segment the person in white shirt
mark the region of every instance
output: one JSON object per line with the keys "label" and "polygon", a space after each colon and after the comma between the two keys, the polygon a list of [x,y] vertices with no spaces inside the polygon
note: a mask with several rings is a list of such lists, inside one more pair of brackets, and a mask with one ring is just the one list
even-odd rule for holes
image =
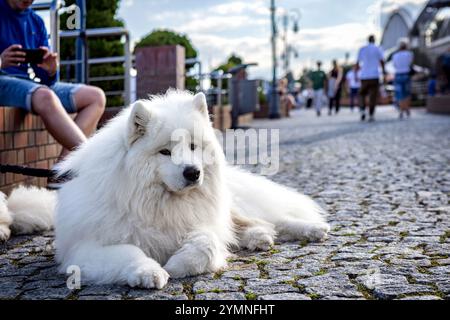
{"label": "person in white shirt", "polygon": [[375,44],[375,37],[372,35],[368,38],[369,44],[360,49],[358,56],[357,66],[361,68],[361,82],[360,97],[361,119],[363,122],[366,117],[365,108],[366,110],[366,96],[369,95],[369,114],[370,116],[369,121],[374,121],[374,115],[379,91],[380,77],[379,67],[381,66],[384,77],[386,75],[384,59],[382,50],[377,46]]}
{"label": "person in white shirt", "polygon": [[403,117],[404,112],[409,118],[410,114],[411,94],[411,73],[414,56],[412,52],[408,50],[408,45],[406,41],[401,41],[400,43],[399,50],[393,54],[392,58],[395,71],[395,81],[394,79],[396,102],[398,103],[400,110],[400,118],[404,118]]}
{"label": "person in white shirt", "polygon": [[351,70],[347,72],[346,77],[346,82],[349,95],[350,99],[350,108],[353,113],[356,98],[358,97],[360,88],[361,88],[361,72],[357,64],[355,64]]}

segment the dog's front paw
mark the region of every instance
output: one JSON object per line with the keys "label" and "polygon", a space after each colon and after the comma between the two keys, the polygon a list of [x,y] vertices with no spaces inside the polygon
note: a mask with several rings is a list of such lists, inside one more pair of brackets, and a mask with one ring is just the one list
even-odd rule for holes
{"label": "dog's front paw", "polygon": [[1,224],[0,225],[0,242],[3,242],[8,240],[10,236],[11,232],[8,226]]}
{"label": "dog's front paw", "polygon": [[315,222],[317,223],[313,223],[309,224],[305,235],[308,241],[319,241],[324,240],[327,236],[328,232],[330,231],[330,227],[329,224],[320,222]]}
{"label": "dog's front paw", "polygon": [[130,286],[133,287],[154,288],[161,289],[167,284],[169,278],[169,274],[162,268],[154,262],[147,262],[138,266],[134,271],[129,274],[127,281]]}
{"label": "dog's front paw", "polygon": [[262,250],[260,251],[265,251],[269,250],[274,243],[274,232],[261,227],[253,227],[246,230],[241,239],[240,243],[241,247],[243,247],[253,251]]}
{"label": "dog's front paw", "polygon": [[201,274],[208,272],[213,272],[217,270],[210,265],[210,258],[206,255],[194,250],[189,252],[184,252],[180,254],[175,255],[170,258],[164,267],[165,270],[169,273],[171,278],[183,278],[189,276],[193,276]]}
{"label": "dog's front paw", "polygon": [[189,275],[184,267],[184,265],[176,265],[176,262],[170,261],[164,266],[164,268],[169,274],[171,278],[183,278]]}
{"label": "dog's front paw", "polygon": [[[169,274],[171,278],[182,278],[193,275],[199,274],[205,272],[207,262],[201,260],[205,260],[203,256],[197,256],[197,259],[193,256],[188,259],[182,255],[175,255],[170,258],[164,267],[164,268]],[[198,261],[194,261],[195,258]]]}

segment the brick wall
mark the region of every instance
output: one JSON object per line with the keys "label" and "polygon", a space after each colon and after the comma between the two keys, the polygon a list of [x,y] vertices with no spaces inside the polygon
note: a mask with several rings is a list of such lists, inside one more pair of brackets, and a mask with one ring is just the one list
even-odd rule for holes
{"label": "brick wall", "polygon": [[137,85],[136,89],[138,98],[147,98],[149,94],[156,94],[165,93],[170,88],[175,88],[183,90],[185,87],[185,48],[176,44],[175,46],[145,47],[136,49],[136,53]]}
{"label": "brick wall", "polygon": [[[16,108],[0,107],[0,163],[4,164],[23,165],[35,168],[40,168],[47,169],[52,167],[61,151],[61,147],[55,141],[48,133],[39,117],[27,114]],[[33,178],[8,173],[6,174],[0,174],[0,191],[7,193],[16,185],[21,184],[30,184],[42,186],[46,185],[46,178]]]}
{"label": "brick wall", "polygon": [[439,96],[435,96],[433,97],[429,96],[427,99],[427,111],[431,113],[442,114],[450,114],[450,95],[443,95]]}
{"label": "brick wall", "polygon": [[[269,112],[270,107],[269,103],[263,103],[265,104],[260,104],[260,106],[259,110],[258,110],[253,113],[253,117],[257,119],[265,118],[269,118]],[[288,107],[285,103],[280,102],[279,107],[280,117],[285,117],[289,116],[289,112]]]}

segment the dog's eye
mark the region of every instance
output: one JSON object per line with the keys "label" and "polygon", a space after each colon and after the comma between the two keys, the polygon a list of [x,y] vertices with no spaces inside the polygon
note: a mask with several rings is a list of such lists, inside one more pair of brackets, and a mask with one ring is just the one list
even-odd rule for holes
{"label": "dog's eye", "polygon": [[159,153],[165,156],[169,156],[171,155],[171,151],[167,149],[162,149],[164,150],[159,151]]}
{"label": "dog's eye", "polygon": [[196,148],[196,145],[192,143],[190,144],[190,148],[193,152]]}

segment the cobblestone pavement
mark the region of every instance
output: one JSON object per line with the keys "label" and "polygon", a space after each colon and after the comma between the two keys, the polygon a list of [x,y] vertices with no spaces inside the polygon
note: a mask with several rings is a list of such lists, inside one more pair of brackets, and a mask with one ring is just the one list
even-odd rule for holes
{"label": "cobblestone pavement", "polygon": [[293,118],[274,121],[255,121],[254,126],[259,127],[281,128],[281,170],[273,179],[297,189],[313,197],[328,210],[332,231],[326,242],[313,244],[297,243],[276,244],[270,252],[254,253],[243,251],[230,260],[230,267],[223,272],[179,280],[172,280],[162,291],[133,289],[125,286],[97,286],[84,284],[80,290],[70,291],[66,286],[66,277],[58,274],[54,261],[53,238],[52,233],[30,236],[15,236],[6,244],[0,244],[0,299],[251,299],[450,299],[450,171],[450,117],[431,115],[417,109],[410,120],[399,121],[392,108],[379,108],[376,123],[359,123],[357,115],[345,110],[337,117],[316,118],[311,111],[294,113]]}

